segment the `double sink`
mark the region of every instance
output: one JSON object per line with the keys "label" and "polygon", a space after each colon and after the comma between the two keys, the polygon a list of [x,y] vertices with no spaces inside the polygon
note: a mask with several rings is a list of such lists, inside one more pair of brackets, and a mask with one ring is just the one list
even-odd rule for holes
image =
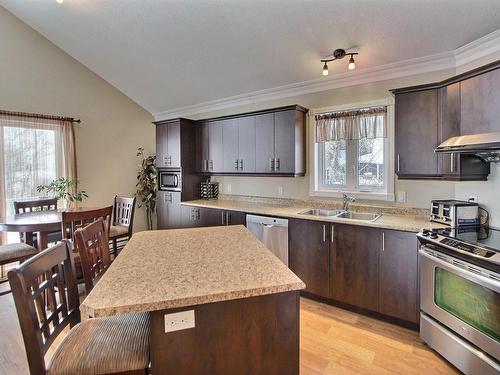
{"label": "double sink", "polygon": [[340,218],[354,220],[358,220],[371,222],[375,221],[382,216],[380,214],[368,213],[356,212],[340,210],[315,209],[314,209],[310,209],[298,213],[303,215],[318,216],[331,217]]}

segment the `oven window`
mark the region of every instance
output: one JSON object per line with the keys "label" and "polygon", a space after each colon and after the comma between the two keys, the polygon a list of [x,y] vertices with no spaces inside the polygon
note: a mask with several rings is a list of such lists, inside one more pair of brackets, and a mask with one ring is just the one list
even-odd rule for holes
{"label": "oven window", "polygon": [[466,323],[498,341],[500,340],[500,294],[492,290],[466,279],[446,270],[436,267],[435,270],[435,304],[447,311]]}

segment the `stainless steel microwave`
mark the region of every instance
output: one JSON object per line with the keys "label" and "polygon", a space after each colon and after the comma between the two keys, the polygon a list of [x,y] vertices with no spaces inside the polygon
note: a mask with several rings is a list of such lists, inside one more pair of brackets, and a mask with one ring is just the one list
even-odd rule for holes
{"label": "stainless steel microwave", "polygon": [[158,189],[162,191],[181,191],[181,170],[179,169],[174,170],[170,169],[171,170],[158,170]]}

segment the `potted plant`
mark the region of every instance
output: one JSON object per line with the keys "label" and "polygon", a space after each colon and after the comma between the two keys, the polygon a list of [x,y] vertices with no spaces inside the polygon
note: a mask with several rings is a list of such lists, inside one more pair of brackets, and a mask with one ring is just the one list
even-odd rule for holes
{"label": "potted plant", "polygon": [[41,185],[37,186],[37,192],[41,194],[46,197],[50,196],[65,201],[67,207],[75,207],[85,199],[88,198],[86,191],[80,190],[82,191],[77,190],[78,180],[76,179],[69,179],[61,177],[46,185]]}
{"label": "potted plant", "polygon": [[136,187],[137,189],[135,194],[140,200],[138,207],[145,207],[146,211],[148,231],[153,229],[153,216],[155,212],[156,206],[157,175],[156,159],[156,155],[146,156],[143,148],[138,148],[137,153],[137,157],[141,158],[141,163],[138,170]]}

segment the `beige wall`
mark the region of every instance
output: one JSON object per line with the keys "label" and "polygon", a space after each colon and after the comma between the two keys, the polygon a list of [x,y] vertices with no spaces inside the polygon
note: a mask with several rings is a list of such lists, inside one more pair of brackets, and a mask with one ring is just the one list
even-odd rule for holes
{"label": "beige wall", "polygon": [[[82,124],[76,127],[77,161],[81,187],[88,192],[89,198],[86,204],[93,206],[111,204],[114,194],[134,194],[135,188],[137,162],[135,154],[137,147],[142,146],[150,153],[154,152],[154,129],[151,115],[112,86],[65,53],[0,6],[0,44],[2,51],[0,55],[0,109],[18,111],[70,116],[82,119]],[[136,230],[145,228],[145,216],[141,208],[136,215]]]}

